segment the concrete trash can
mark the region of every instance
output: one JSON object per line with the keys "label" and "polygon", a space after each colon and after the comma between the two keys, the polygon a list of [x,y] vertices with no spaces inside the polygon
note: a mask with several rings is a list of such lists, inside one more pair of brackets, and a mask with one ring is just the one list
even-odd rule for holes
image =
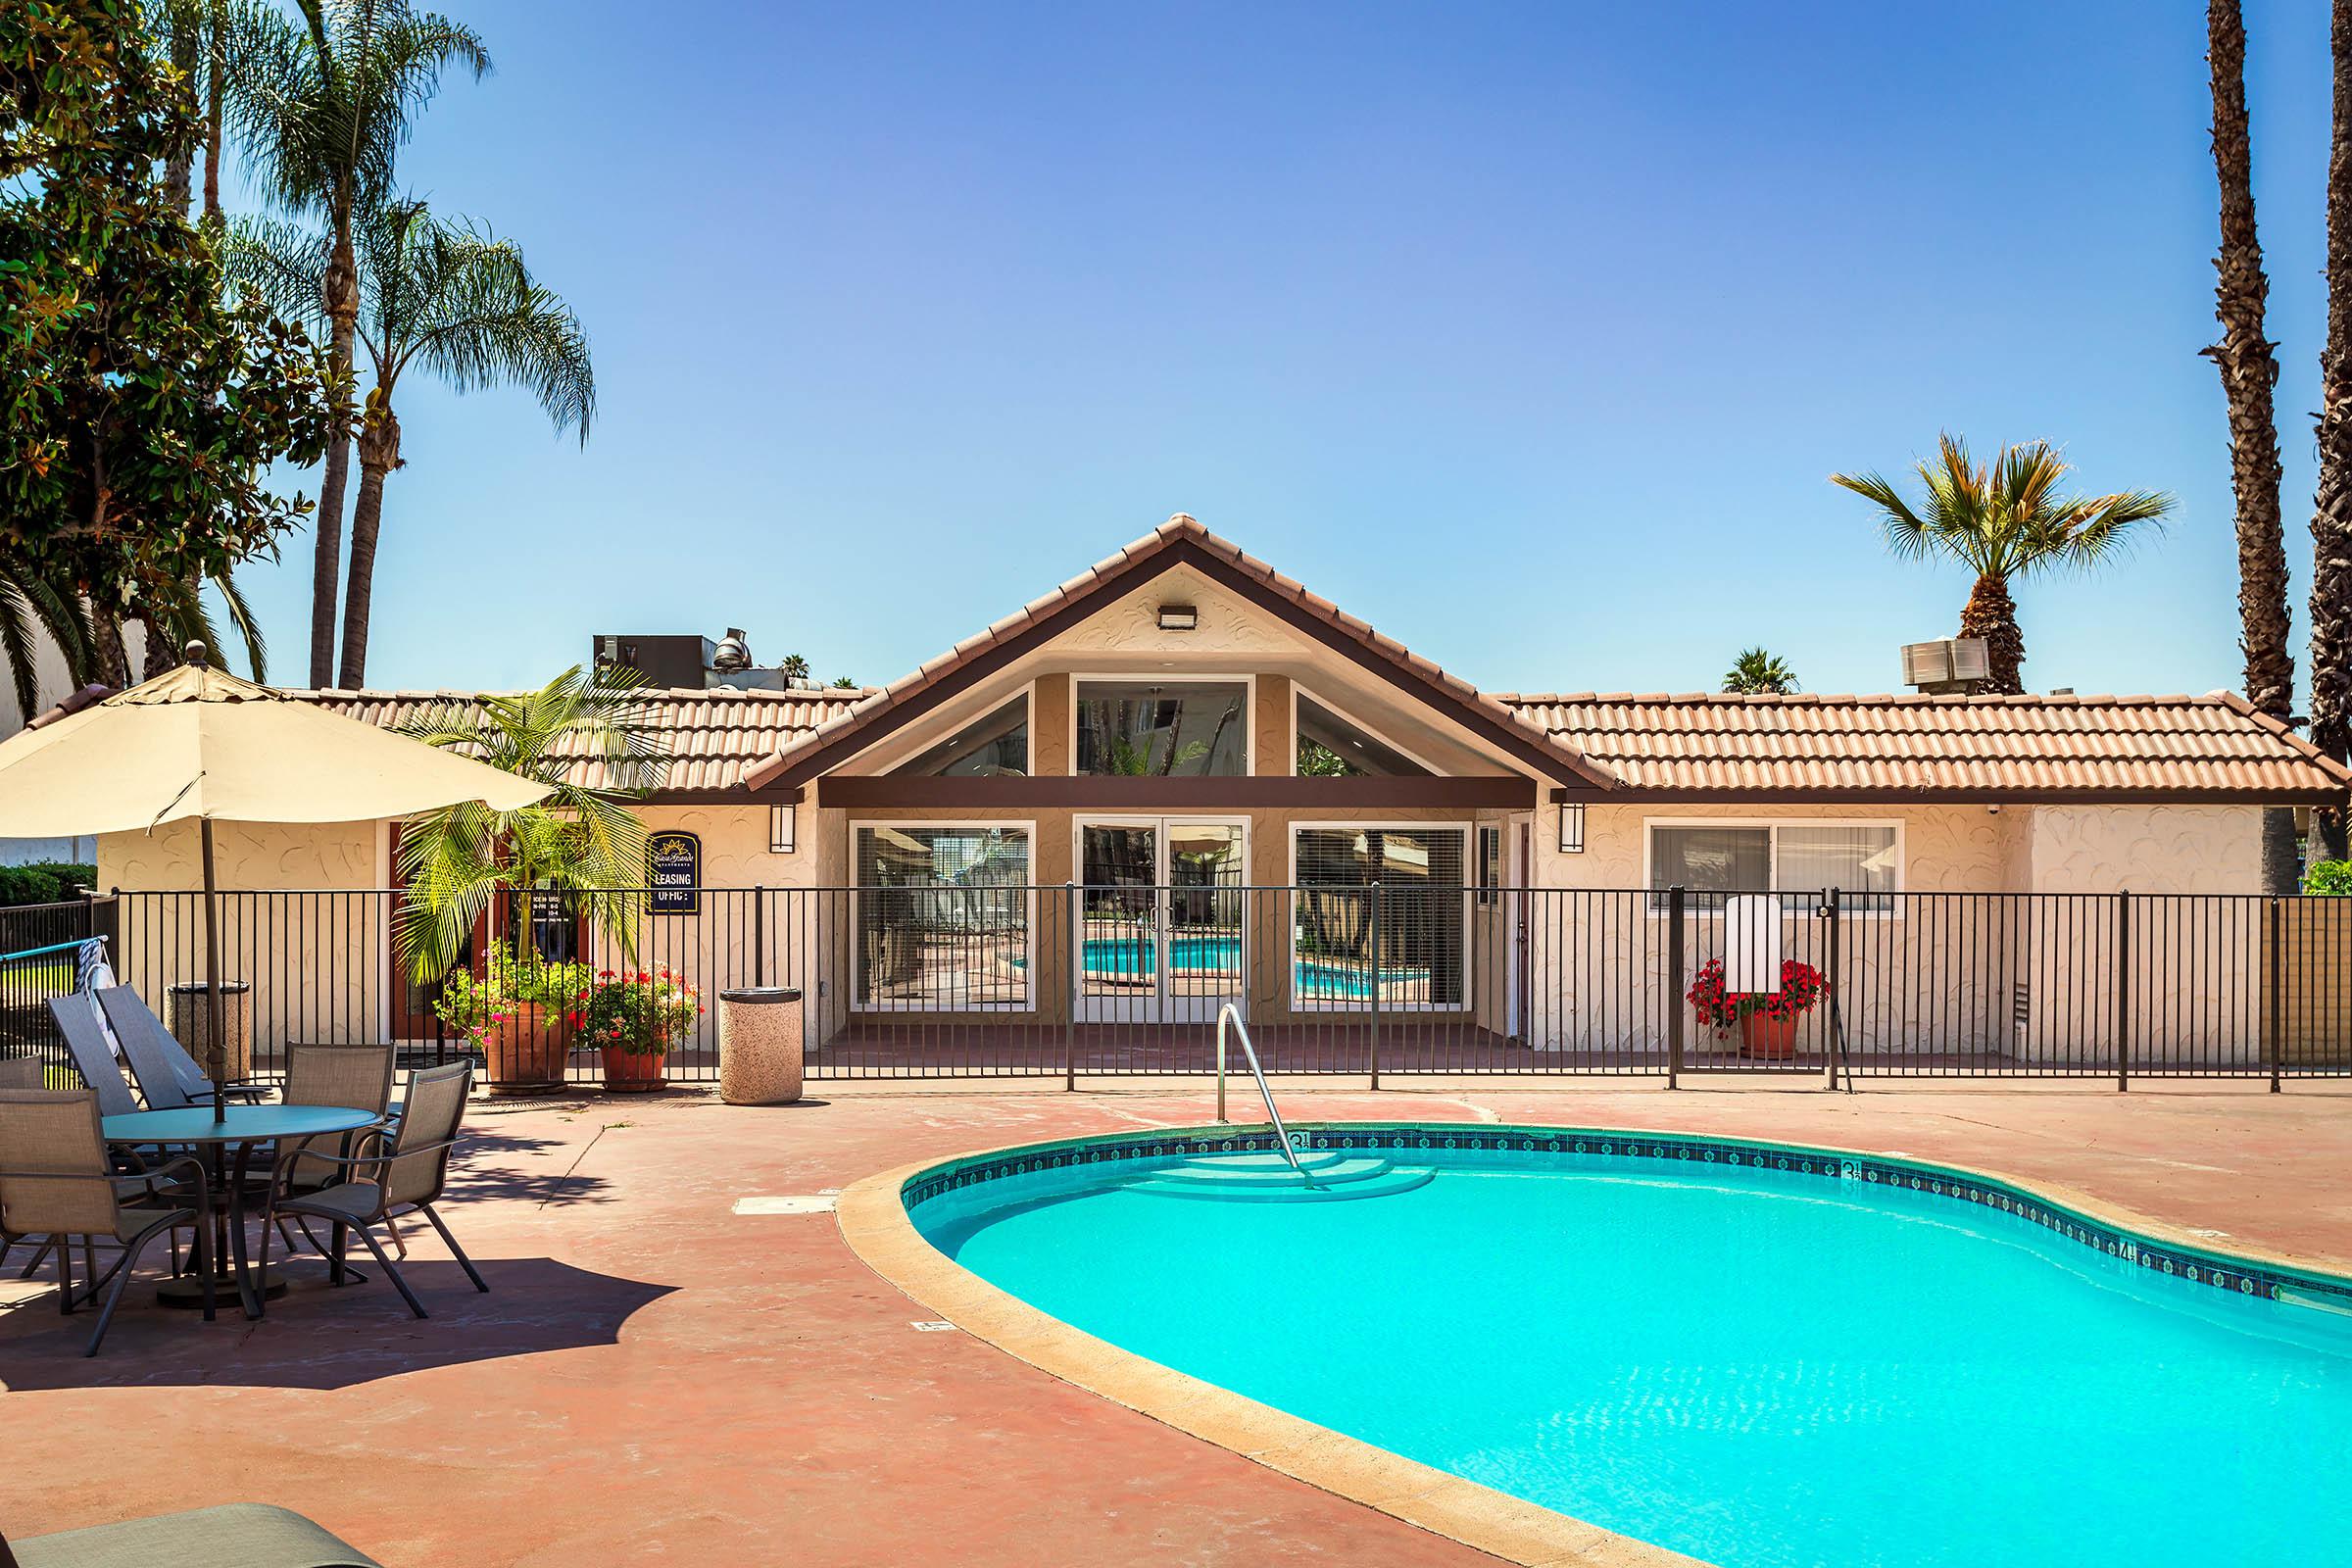
{"label": "concrete trash can", "polygon": [[[208,1075],[212,1070],[208,986],[202,981],[177,983],[169,987],[168,1026],[174,1037]],[[235,1083],[252,1077],[251,985],[239,979],[221,982],[225,1082]]]}
{"label": "concrete trash can", "polygon": [[803,1014],[802,991],[794,988],[760,987],[724,990],[719,993],[718,1031],[721,1099],[725,1103],[745,1105],[788,1103],[801,1099],[804,1079]]}

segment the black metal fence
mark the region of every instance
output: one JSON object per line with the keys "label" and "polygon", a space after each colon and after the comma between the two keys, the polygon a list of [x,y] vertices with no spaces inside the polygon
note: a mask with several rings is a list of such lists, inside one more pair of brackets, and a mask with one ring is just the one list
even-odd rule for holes
{"label": "black metal fence", "polygon": [[[730,987],[797,986],[812,1078],[1009,1076],[1051,1079],[1211,1071],[1218,1011],[1236,1005],[1269,1072],[1348,1075],[1649,1075],[1764,1072],[1814,1083],[1872,1077],[1986,1076],[2111,1080],[2189,1075],[2287,1080],[2352,1073],[2352,900],[2233,896],[1810,892],[1733,895],[1677,890],[1462,888],[1422,884],[1267,887],[937,885],[873,888],[662,890],[662,913],[646,893],[629,950],[542,895],[528,923],[536,950],[589,987],[605,972],[668,971],[696,990],[705,1008],[669,1043],[667,1077],[685,1083],[717,1077],[717,993]],[[393,942],[393,891],[229,892],[220,899],[222,961],[258,1075],[274,1072],[288,1041],[395,1039],[413,1060],[455,1058],[477,1048],[402,970]],[[89,934],[106,936],[117,971],[172,1019],[205,972],[200,893],[122,892],[81,904],[0,913],[12,956],[0,956],[1,1050],[52,1052],[43,1001],[72,986],[72,952],[31,952]],[[1736,1001],[1702,1014],[1691,993],[1768,991],[1779,981],[1812,1001],[1784,1019],[1728,1017],[1755,1007]],[[571,1078],[589,1084],[601,1074],[593,1053],[572,1052]]]}
{"label": "black metal fence", "polygon": [[47,1007],[48,999],[74,991],[78,945],[92,933],[92,904],[78,899],[70,902],[0,908],[0,1060],[35,1055],[62,1068],[63,1056]]}

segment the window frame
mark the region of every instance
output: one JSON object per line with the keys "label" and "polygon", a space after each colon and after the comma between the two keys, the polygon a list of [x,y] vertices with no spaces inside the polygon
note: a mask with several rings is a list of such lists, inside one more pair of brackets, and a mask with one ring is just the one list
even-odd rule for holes
{"label": "window frame", "polygon": [[1895,858],[1893,885],[1880,893],[1862,889],[1844,890],[1889,901],[1885,908],[1845,907],[1840,910],[1845,917],[1879,919],[1896,916],[1905,887],[1908,862],[1906,821],[1899,817],[1801,816],[1785,817],[1689,816],[1646,816],[1642,818],[1642,854],[1641,882],[1649,915],[1664,918],[1670,911],[1660,900],[1665,890],[1654,886],[1654,830],[1658,828],[1760,828],[1767,831],[1767,881],[1774,885],[1766,891],[1779,895],[1819,890],[1780,888],[1780,828],[1891,828]]}
{"label": "window frame", "polygon": [[[1034,1014],[1039,1010],[1037,853],[1040,842],[1035,818],[852,818],[848,823],[847,851],[850,903],[848,933],[851,946],[848,1006],[851,1013],[929,1013]],[[956,1004],[862,1001],[861,901],[868,888],[860,881],[859,831],[880,828],[925,830],[1021,830],[1026,834],[1030,852],[1030,872],[1024,888],[1024,971],[1026,994],[1018,1003]]]}
{"label": "window frame", "polygon": [[[891,760],[882,762],[874,776],[892,776],[935,746],[942,745],[960,731],[1016,700],[1025,704],[1023,776],[1036,778],[1037,751],[1037,680],[1033,677],[1004,691],[991,700],[966,710],[958,709],[962,716],[953,719],[932,733],[935,738],[910,745],[895,754],[888,748],[876,747],[880,755]],[[931,777],[951,777],[956,775],[905,775]]]}
{"label": "window frame", "polygon": [[[1477,1003],[1473,990],[1477,966],[1473,960],[1475,910],[1475,821],[1467,818],[1419,821],[1380,819],[1345,820],[1305,819],[1287,822],[1288,886],[1294,901],[1302,887],[1298,877],[1298,836],[1303,831],[1407,832],[1453,832],[1461,836],[1464,880],[1460,888],[1462,906],[1460,1000],[1456,1003],[1383,1003],[1379,1011],[1475,1014]],[[1370,1004],[1347,999],[1305,1000],[1298,995],[1298,921],[1295,911],[1286,922],[1285,991],[1292,1012],[1371,1012]]]}
{"label": "window frame", "polygon": [[1258,708],[1257,675],[1253,672],[1075,671],[1068,672],[1067,775],[1073,778],[1109,778],[1117,775],[1084,773],[1079,768],[1082,687],[1086,682],[1145,683],[1160,685],[1244,685],[1245,693],[1243,770],[1239,775],[1178,775],[1217,777],[1256,777],[1258,762],[1255,726]]}

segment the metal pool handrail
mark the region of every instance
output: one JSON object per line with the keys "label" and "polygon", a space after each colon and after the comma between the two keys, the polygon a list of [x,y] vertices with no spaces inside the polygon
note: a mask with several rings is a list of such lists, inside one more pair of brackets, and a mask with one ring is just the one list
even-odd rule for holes
{"label": "metal pool handrail", "polygon": [[1222,1005],[1218,1014],[1216,1034],[1217,1118],[1220,1123],[1226,1122],[1226,1034],[1229,1021],[1239,1034],[1250,1069],[1260,1091],[1283,1154],[1308,1188],[1315,1184],[1301,1166],[1274,1101],[1246,1025],[1235,1004],[1227,1003]]}

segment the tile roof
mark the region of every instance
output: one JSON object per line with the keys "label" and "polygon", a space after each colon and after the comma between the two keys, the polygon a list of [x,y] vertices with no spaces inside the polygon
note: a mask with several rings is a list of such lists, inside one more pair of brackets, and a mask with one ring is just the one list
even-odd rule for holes
{"label": "tile roof", "polygon": [[2228,692],[2204,696],[2027,696],[2023,697],[1642,695],[1502,695],[1496,700],[1611,773],[1628,794],[1914,798],[1988,795],[2065,797],[2136,795],[2280,801],[2341,799],[2352,776],[2290,730]]}
{"label": "tile roof", "polygon": [[1606,781],[1565,742],[1546,738],[1540,729],[1522,724],[1502,704],[1397,642],[1207,529],[1188,514],[1177,514],[1152,531],[871,695],[862,702],[794,741],[747,776],[754,785],[769,782],[810,754],[883,724],[895,710],[943,682],[976,659],[1103,590],[1127,571],[1188,544],[1351,644],[1367,662],[1385,663],[1511,733],[1556,765],[1598,785]]}
{"label": "tile roof", "polygon": [[[746,769],[870,694],[865,688],[776,691],[653,688],[643,694],[654,723],[667,734],[669,756],[662,790],[696,792],[739,788]],[[293,691],[288,694],[383,727],[390,727],[436,704],[475,701],[475,694],[460,692]],[[594,787],[604,781],[602,764],[584,754],[572,760],[571,782]]]}

